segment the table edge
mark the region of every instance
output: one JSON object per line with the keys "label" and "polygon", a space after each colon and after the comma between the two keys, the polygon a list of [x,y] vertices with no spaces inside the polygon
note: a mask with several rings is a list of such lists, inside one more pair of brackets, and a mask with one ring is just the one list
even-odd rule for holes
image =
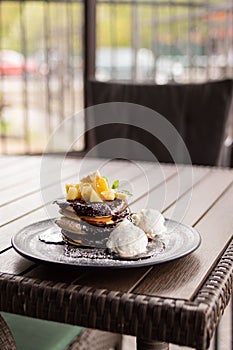
{"label": "table edge", "polygon": [[[233,275],[233,238],[224,253],[193,300],[171,299],[116,291],[112,291],[77,285],[70,285],[66,283],[46,281],[2,273],[0,275],[0,310],[32,317],[67,323],[119,333],[133,335],[143,339],[164,341],[194,347],[201,350],[208,348],[211,338],[225,308],[229,302],[233,287],[232,281]],[[192,324],[192,332],[190,332],[190,324]]]}

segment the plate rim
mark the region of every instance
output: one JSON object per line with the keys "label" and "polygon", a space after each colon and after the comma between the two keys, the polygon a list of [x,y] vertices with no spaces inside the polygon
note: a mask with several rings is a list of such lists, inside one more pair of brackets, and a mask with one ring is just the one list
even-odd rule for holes
{"label": "plate rim", "polygon": [[[48,265],[55,265],[72,268],[88,268],[107,269],[105,268],[112,269],[118,269],[137,268],[162,264],[182,258],[190,254],[199,248],[202,242],[202,238],[200,234],[196,229],[191,226],[184,223],[181,223],[173,219],[165,218],[165,220],[171,222],[176,223],[185,227],[191,231],[198,239],[197,244],[183,252],[184,253],[173,255],[175,256],[165,258],[161,260],[149,261],[146,259],[136,260],[127,265],[122,263],[113,265],[96,264],[72,263],[62,261],[58,261],[52,260],[47,257],[47,259],[44,259],[33,254],[28,253],[23,250],[16,245],[15,240],[25,229],[28,229],[36,224],[39,224],[53,221],[57,219],[57,217],[53,218],[47,219],[37,221],[28,225],[24,227],[14,234],[11,238],[11,244],[13,248],[18,254],[31,261]],[[125,261],[121,259],[122,262]]]}

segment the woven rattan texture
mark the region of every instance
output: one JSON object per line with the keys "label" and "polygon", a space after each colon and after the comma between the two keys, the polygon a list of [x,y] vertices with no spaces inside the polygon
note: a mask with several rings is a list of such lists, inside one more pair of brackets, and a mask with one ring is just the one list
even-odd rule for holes
{"label": "woven rattan texture", "polygon": [[206,316],[206,325],[207,323],[206,332],[206,340],[208,344],[223,313],[231,297],[233,288],[233,241],[232,241],[223,256],[218,263],[216,267],[212,272],[204,285],[200,290],[195,300],[199,304],[203,303],[208,306],[208,310]]}
{"label": "woven rattan texture", "polygon": [[3,350],[16,350],[16,345],[14,339],[10,330],[4,319],[3,319],[0,314],[0,349]]}
{"label": "woven rattan texture", "polygon": [[12,275],[0,274],[0,310],[7,311],[44,319],[79,325],[89,328],[94,328],[112,332],[134,335],[141,339],[164,341],[194,347],[200,350],[207,349],[212,334],[219,321],[224,306],[228,303],[232,289],[232,277],[233,241],[231,243],[214,270],[193,301],[169,299],[97,289],[75,285],[42,281]]}
{"label": "woven rattan texture", "polygon": [[86,329],[87,330],[83,331],[80,335],[78,335],[74,341],[66,350],[94,350],[92,349],[99,350],[120,349],[122,337],[118,334],[114,334],[109,332],[102,332],[102,331]]}

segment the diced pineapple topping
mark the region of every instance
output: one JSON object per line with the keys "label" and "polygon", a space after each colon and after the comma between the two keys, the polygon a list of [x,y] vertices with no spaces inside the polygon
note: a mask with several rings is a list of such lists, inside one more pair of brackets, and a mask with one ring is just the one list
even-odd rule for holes
{"label": "diced pineapple topping", "polygon": [[73,184],[67,184],[65,185],[66,189],[66,193],[68,193],[70,187],[76,186]]}
{"label": "diced pineapple topping", "polygon": [[124,193],[119,192],[115,192],[115,198],[122,199],[122,200],[126,200],[127,199],[127,195]]}
{"label": "diced pineapple topping", "polygon": [[97,171],[85,177],[80,180],[81,183],[88,183],[92,184],[96,182],[98,178],[101,178],[101,176],[98,170]]}
{"label": "diced pineapple topping", "polygon": [[74,186],[69,186],[66,198],[68,200],[73,200],[80,199],[81,197],[80,190],[78,189]]}
{"label": "diced pineapple topping", "polygon": [[99,195],[97,193],[93,188],[90,194],[90,202],[103,202]]}
{"label": "diced pineapple topping", "polygon": [[102,190],[101,195],[104,200],[114,200],[115,198],[115,191],[111,189],[106,190],[108,191],[103,191]]}
{"label": "diced pineapple topping", "polygon": [[[79,184],[66,184],[66,200],[74,200],[81,199],[85,201],[94,202],[103,202],[103,200],[113,200],[117,198],[124,200],[127,198],[127,195],[123,193],[117,192],[116,191],[115,187],[110,188],[108,184],[108,180],[100,175],[99,170],[81,179]],[[117,180],[117,187],[119,182],[118,180]],[[115,181],[113,185],[116,184],[116,181]]]}
{"label": "diced pineapple topping", "polygon": [[91,192],[93,188],[92,188],[91,184],[87,183],[83,183],[82,185],[81,183],[80,189],[81,195],[81,199],[85,200],[83,201],[88,201],[90,200]]}
{"label": "diced pineapple topping", "polygon": [[97,194],[101,194],[104,191],[108,191],[109,187],[108,186],[107,180],[105,178],[101,177],[102,178],[97,179],[96,184],[96,191],[99,193]]}

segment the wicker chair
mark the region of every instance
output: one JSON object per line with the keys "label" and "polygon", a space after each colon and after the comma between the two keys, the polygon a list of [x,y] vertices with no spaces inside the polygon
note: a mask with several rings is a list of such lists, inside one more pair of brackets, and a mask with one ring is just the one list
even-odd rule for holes
{"label": "wicker chair", "polygon": [[[96,330],[84,329],[68,346],[65,350],[104,350],[115,349],[119,350],[121,346],[121,335],[107,332],[98,331]],[[10,329],[4,319],[0,316],[0,350],[17,350],[16,344]]]}
{"label": "wicker chair", "polygon": [[[86,92],[87,107],[110,102],[125,102],[143,106],[157,112],[168,120],[177,130],[182,137],[185,143],[191,157],[192,163],[204,165],[217,165],[225,134],[226,124],[229,113],[232,98],[233,84],[233,80],[227,79],[225,80],[213,81],[195,84],[169,84],[165,85],[147,84],[140,84],[125,82],[101,82],[94,80],[88,81]],[[160,124],[151,123],[154,116],[144,109],[137,112],[136,108],[131,112],[130,108],[122,113],[122,110],[118,111],[129,124],[128,125],[114,122],[114,128],[111,124],[109,108],[105,114],[103,107],[100,112],[97,107],[96,110],[90,112],[90,119],[87,111],[87,127],[92,128],[87,134],[87,139],[91,147],[98,145],[107,140],[112,139],[121,138],[125,140],[124,147],[119,142],[119,148],[123,147],[126,155],[132,159],[139,160],[140,152],[136,148],[125,141],[133,140],[143,145],[153,153],[160,162],[169,162],[173,161],[168,151],[164,145],[148,131],[148,127],[153,133],[154,127],[159,128]],[[112,149],[109,147],[104,149],[100,148],[100,157],[111,158]],[[139,117],[143,123],[148,126],[146,130],[134,126],[134,121]],[[100,120],[104,124],[94,128],[95,120]],[[145,159],[146,154],[143,153],[142,160],[154,160],[154,158],[150,159]],[[177,140],[174,140],[173,148],[175,149]],[[171,136],[168,133],[168,140]],[[111,114],[114,115],[114,109]]]}
{"label": "wicker chair", "polygon": [[121,335],[108,332],[104,332],[96,330],[86,329],[80,334],[80,335],[76,337],[74,341],[70,344],[66,350],[106,350],[113,349],[120,350],[121,348]]}
{"label": "wicker chair", "polygon": [[16,350],[16,344],[12,334],[9,328],[4,319],[3,319],[0,314],[0,349],[3,350]]}

